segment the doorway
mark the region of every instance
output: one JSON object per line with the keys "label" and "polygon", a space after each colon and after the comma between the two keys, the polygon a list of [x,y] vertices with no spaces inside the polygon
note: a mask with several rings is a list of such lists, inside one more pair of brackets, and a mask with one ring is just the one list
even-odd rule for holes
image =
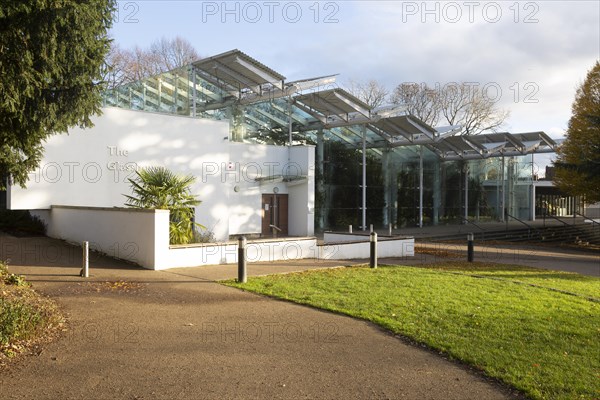
{"label": "doorway", "polygon": [[288,194],[262,194],[262,236],[270,237],[273,236],[273,230],[272,225],[280,229],[276,231],[278,236],[288,236]]}

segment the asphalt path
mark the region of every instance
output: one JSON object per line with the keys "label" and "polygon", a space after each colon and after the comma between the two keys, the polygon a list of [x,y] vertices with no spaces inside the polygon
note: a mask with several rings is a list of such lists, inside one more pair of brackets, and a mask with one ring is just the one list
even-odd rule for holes
{"label": "asphalt path", "polygon": [[[161,271],[149,271],[124,262],[94,254],[91,258],[91,278],[80,278],[81,254],[78,248],[50,238],[18,238],[0,236],[0,258],[9,260],[9,271],[25,275],[37,290],[55,299],[68,317],[68,328],[59,339],[47,345],[37,354],[25,357],[0,372],[1,398],[70,399],[450,399],[498,399],[519,398],[518,394],[470,369],[364,321],[254,294],[221,285],[216,281],[236,277],[236,265],[209,266]],[[340,266],[350,263],[331,260],[303,260],[292,262],[249,265],[249,276]],[[422,262],[418,256],[404,263]]]}

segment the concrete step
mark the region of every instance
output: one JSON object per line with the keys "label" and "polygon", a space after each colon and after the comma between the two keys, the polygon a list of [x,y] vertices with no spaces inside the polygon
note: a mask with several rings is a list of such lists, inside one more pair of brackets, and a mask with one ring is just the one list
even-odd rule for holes
{"label": "concrete step", "polygon": [[[582,224],[566,225],[560,226],[538,227],[502,230],[473,232],[475,240],[480,241],[527,242],[535,241],[550,243],[589,244],[600,245],[600,226],[596,224]],[[458,241],[467,239],[465,233],[433,235],[423,237],[416,239],[419,241]]]}

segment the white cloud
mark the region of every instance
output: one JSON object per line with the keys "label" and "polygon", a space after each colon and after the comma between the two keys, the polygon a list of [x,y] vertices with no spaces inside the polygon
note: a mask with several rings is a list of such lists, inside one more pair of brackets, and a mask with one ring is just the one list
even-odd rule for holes
{"label": "white cloud", "polygon": [[[469,21],[469,2],[426,2],[427,10],[439,9],[438,22],[435,15],[424,13],[423,1],[413,2],[383,1],[319,2],[319,15],[315,24],[314,2],[300,2],[303,13],[298,23],[288,23],[276,13],[274,24],[264,20],[250,24],[240,14],[240,23],[235,23],[232,15],[226,16],[224,24],[220,15],[202,21],[202,8],[207,2],[158,2],[140,2],[140,23],[135,26],[118,25],[114,31],[116,40],[128,46],[132,43],[144,45],[159,37],[180,35],[187,37],[202,54],[208,56],[237,47],[292,80],[340,72],[340,83],[352,79],[377,79],[391,88],[402,82],[434,82],[463,81],[498,84],[502,90],[501,105],[512,110],[509,126],[516,131],[533,130],[560,130],[566,127],[576,85],[582,81],[587,71],[600,56],[600,3],[581,1],[492,2],[480,1],[471,14],[473,22]],[[339,22],[326,24],[322,20],[332,11]],[[502,13],[497,23],[490,23],[498,6]],[[458,5],[461,13],[456,24],[449,21],[457,18],[454,5]],[[538,103],[526,103],[523,98],[529,94]],[[329,3],[336,4],[338,9],[322,9]],[[527,17],[537,23],[525,23]],[[280,2],[281,7],[288,3]]]}

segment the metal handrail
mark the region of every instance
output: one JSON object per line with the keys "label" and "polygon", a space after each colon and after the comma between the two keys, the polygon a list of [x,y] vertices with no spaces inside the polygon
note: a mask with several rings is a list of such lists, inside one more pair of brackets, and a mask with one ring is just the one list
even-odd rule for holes
{"label": "metal handrail", "polygon": [[545,217],[548,217],[558,221],[567,226],[570,226],[570,224],[569,224],[557,217],[553,215],[549,214],[545,215]]}
{"label": "metal handrail", "polygon": [[578,215],[592,222],[592,227],[595,223],[596,224],[600,226],[600,223],[595,221],[594,219],[578,212],[574,211],[574,215]]}
{"label": "metal handrail", "polygon": [[[530,225],[516,217],[512,215],[507,212],[507,214],[506,212],[507,217],[512,218],[517,221],[526,226],[529,230],[528,234],[531,236],[531,230],[532,230],[541,236],[541,232],[536,228]],[[508,232],[508,218],[506,221],[506,229]]]}
{"label": "metal handrail", "polygon": [[273,224],[270,224],[269,227],[271,228],[273,237],[276,238],[279,232],[282,232],[282,229],[277,226]]}
{"label": "metal handrail", "polygon": [[485,229],[484,229],[475,223],[471,221],[470,222],[467,218],[461,217],[462,220],[468,224],[470,224],[474,226],[480,230],[482,231],[482,240],[485,240]]}

